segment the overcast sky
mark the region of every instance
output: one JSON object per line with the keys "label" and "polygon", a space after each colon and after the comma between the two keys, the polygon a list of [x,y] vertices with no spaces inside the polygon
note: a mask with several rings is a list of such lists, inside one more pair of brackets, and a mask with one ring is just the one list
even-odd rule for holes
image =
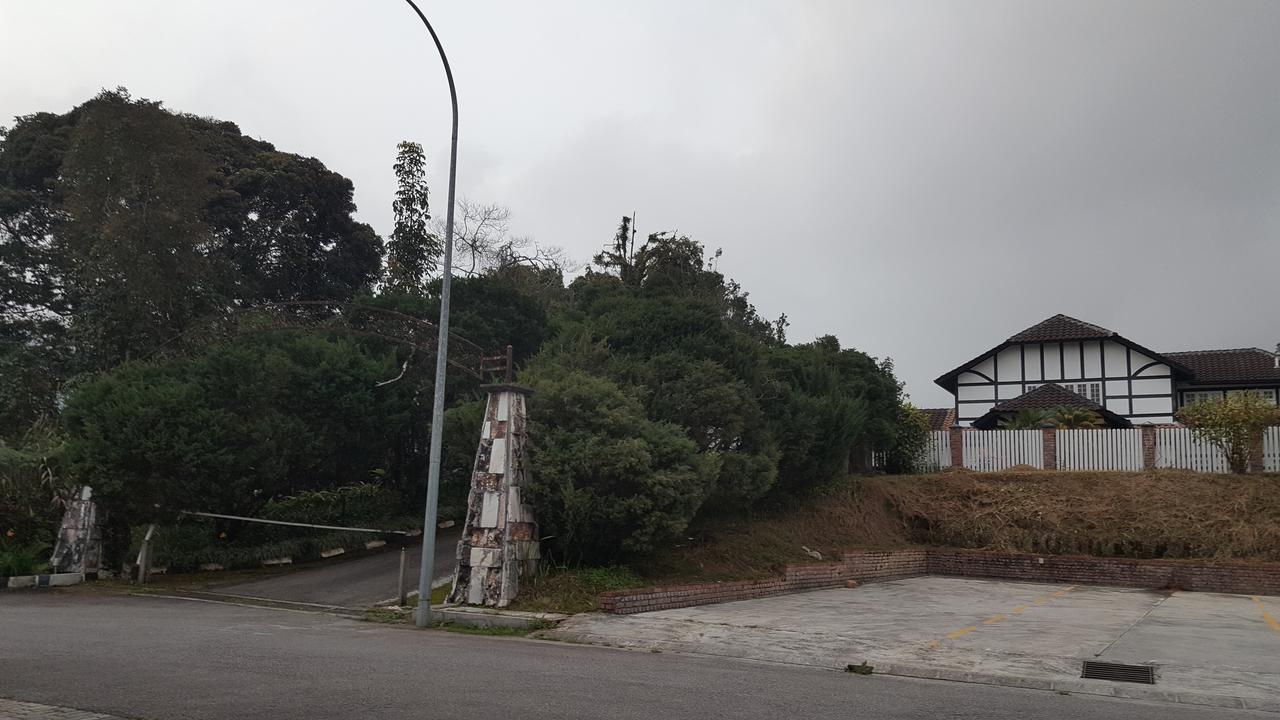
{"label": "overcast sky", "polygon": [[[1280,1],[902,1],[659,1],[424,1],[454,66],[462,106],[459,193],[512,208],[515,230],[586,260],[609,240],[620,216],[637,211],[640,233],[673,228],[725,253],[719,269],[740,281],[764,316],[789,315],[792,342],[827,334],[878,357],[891,356],[917,405],[950,405],[931,379],[1045,317],[1061,312],[1106,326],[1157,351],[1275,345],[1280,333]],[[287,151],[314,156],[354,181],[360,216],[385,236],[390,231],[395,143],[412,138],[428,149],[436,210],[443,209],[449,126],[447,92],[438,60],[415,16],[400,0],[58,0],[0,0],[0,121],[36,111],[64,112],[105,87],[121,86],[178,110],[225,119]]]}

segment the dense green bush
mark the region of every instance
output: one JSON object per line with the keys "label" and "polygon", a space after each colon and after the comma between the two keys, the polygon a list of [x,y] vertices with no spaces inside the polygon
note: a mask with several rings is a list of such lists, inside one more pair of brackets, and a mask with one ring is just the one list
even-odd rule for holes
{"label": "dense green bush", "polygon": [[553,367],[529,372],[521,378],[535,389],[537,401],[532,410],[531,438],[535,448],[529,497],[536,507],[547,552],[562,561],[594,563],[650,552],[679,537],[713,489],[718,457],[700,453],[679,427],[646,419],[642,405],[609,380],[575,370],[566,372]]}
{"label": "dense green bush", "polygon": [[60,474],[64,442],[57,430],[49,421],[40,421],[26,431],[12,447],[0,439],[0,536],[11,532],[23,542],[51,542],[55,539],[62,512],[62,500],[70,494]]}
{"label": "dense green bush", "polygon": [[0,576],[17,576],[38,574],[47,571],[48,567],[47,562],[50,546],[43,543],[19,543],[16,538],[8,538],[7,535],[0,535]]}

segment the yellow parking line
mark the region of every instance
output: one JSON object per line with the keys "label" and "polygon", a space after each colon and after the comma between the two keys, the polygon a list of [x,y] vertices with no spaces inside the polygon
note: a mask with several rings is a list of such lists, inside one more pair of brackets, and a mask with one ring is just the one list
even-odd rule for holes
{"label": "yellow parking line", "polygon": [[1274,632],[1280,633],[1280,622],[1268,612],[1260,597],[1258,596],[1252,596],[1253,601],[1257,604],[1264,620]]}
{"label": "yellow parking line", "polygon": [[[1052,598],[1060,597],[1074,590],[1076,586],[1069,586],[1048,595],[1039,597],[1032,601],[1032,605],[1024,604],[1016,606],[1008,612],[1012,615],[1019,615],[1034,606],[1042,606],[1050,602]],[[978,626],[967,626],[948,633],[943,637],[948,640],[953,640],[978,630]],[[1010,618],[1004,614],[998,613],[980,622],[984,625],[994,625]],[[941,639],[935,639],[926,644],[928,648],[935,649],[941,646]],[[1280,632],[1280,627],[1272,617],[1266,614],[1264,609],[1264,615],[1270,624]]]}

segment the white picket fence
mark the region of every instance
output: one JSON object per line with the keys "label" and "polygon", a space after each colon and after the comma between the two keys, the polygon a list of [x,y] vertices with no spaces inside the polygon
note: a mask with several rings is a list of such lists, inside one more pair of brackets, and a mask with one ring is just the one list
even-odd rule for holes
{"label": "white picket fence", "polygon": [[962,433],[964,467],[979,471],[994,471],[1003,470],[1016,465],[1027,465],[1039,469],[1044,468],[1043,436],[1041,430],[1003,430],[999,431],[976,431]]}
{"label": "white picket fence", "polygon": [[926,442],[925,448],[921,455],[917,469],[922,472],[934,472],[951,465],[951,452],[950,433],[946,431],[931,431]]}
{"label": "white picket fence", "polygon": [[[1139,471],[1144,468],[1143,429],[1056,430],[1056,468],[1063,470],[1094,470]],[[1000,471],[1016,465],[1026,465],[1039,469],[1045,466],[1044,435],[1042,430],[997,430],[983,431],[967,429],[961,433],[963,467],[979,471]],[[1155,468],[1183,469],[1209,473],[1229,473],[1230,469],[1225,457],[1217,448],[1197,437],[1191,429],[1178,427],[1158,427],[1154,429]],[[918,463],[918,469],[923,472],[935,471],[951,466],[952,436],[948,431],[932,431]],[[1280,426],[1268,428],[1264,433],[1263,472],[1280,473]]]}
{"label": "white picket fence", "polygon": [[1268,428],[1265,432],[1264,437],[1263,451],[1264,455],[1264,472],[1280,472],[1280,426]]}
{"label": "white picket fence", "polygon": [[1230,469],[1224,454],[1215,447],[1199,438],[1189,428],[1156,428],[1156,468],[1183,469],[1212,473],[1228,473]]}
{"label": "white picket fence", "polygon": [[1056,431],[1057,468],[1063,470],[1143,470],[1142,433],[1141,429],[1077,429]]}

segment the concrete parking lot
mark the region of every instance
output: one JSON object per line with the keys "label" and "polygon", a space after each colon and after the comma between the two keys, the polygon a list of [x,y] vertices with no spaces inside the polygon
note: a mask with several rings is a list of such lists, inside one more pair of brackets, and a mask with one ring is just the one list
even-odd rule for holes
{"label": "concrete parking lot", "polygon": [[[826,667],[867,662],[875,672],[1211,705],[1280,710],[1280,598],[1205,593],[1161,592],[1093,586],[1050,585],[944,577],[922,577],[863,586],[624,616],[593,614],[575,617],[548,635],[560,639],[663,651],[684,652]],[[1155,685],[1080,679],[1083,660],[1155,665]]]}

